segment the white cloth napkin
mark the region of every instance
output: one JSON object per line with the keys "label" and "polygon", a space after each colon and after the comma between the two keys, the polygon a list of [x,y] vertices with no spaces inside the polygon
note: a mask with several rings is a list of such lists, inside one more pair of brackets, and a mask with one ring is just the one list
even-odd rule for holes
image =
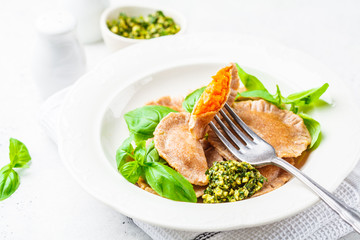
{"label": "white cloth napkin", "polygon": [[[303,240],[301,239],[322,240],[336,240],[354,230],[348,224],[341,220],[339,216],[334,212],[323,202],[320,202],[301,213],[297,215],[275,223],[258,227],[220,232],[189,232],[173,230],[150,225],[133,219],[133,222],[154,239],[161,240],[181,240],[186,239],[202,240],[209,239],[213,240],[228,239],[279,240],[290,239]],[[56,124],[62,102],[66,95],[68,89],[64,89],[51,97],[45,102],[40,112],[40,123],[51,138],[56,144]],[[360,162],[355,169],[337,189],[335,195],[351,207],[359,211],[360,209]]]}

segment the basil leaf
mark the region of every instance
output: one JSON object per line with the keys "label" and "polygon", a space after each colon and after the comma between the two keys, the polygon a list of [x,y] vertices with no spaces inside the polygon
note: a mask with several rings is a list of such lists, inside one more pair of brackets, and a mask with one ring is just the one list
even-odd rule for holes
{"label": "basil leaf", "polygon": [[141,174],[141,167],[137,161],[126,162],[120,169],[120,172],[125,179],[134,184],[137,182]]}
{"label": "basil leaf", "polygon": [[258,90],[262,90],[267,91],[267,90],[261,82],[255,76],[248,74],[236,63],[236,65],[239,77],[241,81],[244,85],[248,91]]}
{"label": "basil leaf", "polygon": [[193,202],[197,202],[196,194],[192,186],[189,181],[185,179],[182,175],[173,169],[160,163],[156,162],[146,162],[145,165],[145,175],[147,183],[161,196],[177,201]]}
{"label": "basil leaf", "polygon": [[284,103],[291,104],[295,104],[298,106],[310,105],[311,104],[317,101],[320,97],[327,89],[329,86],[328,82],[327,84],[326,82],[325,84],[318,88],[315,88],[308,90],[296,93],[291,94],[286,98],[286,102]]}
{"label": "basil leaf", "polygon": [[153,140],[147,147],[146,152],[146,162],[158,162],[160,158],[160,157],[157,150],[156,151],[155,145]]}
{"label": "basil leaf", "polygon": [[192,113],[194,107],[196,103],[206,88],[206,86],[201,88],[200,88],[194,91],[185,97],[184,102],[183,100],[182,106],[187,112]]}
{"label": "basil leaf", "polygon": [[145,161],[148,162],[159,162],[166,165],[167,163],[164,159],[160,157],[158,152],[156,148],[155,147],[154,141],[152,141],[147,147],[146,152],[146,156]]}
{"label": "basil leaf", "polygon": [[177,112],[170,108],[163,106],[145,106],[135,109],[125,114],[124,117],[130,132],[133,136],[136,143],[142,140],[145,140],[149,138],[153,137],[153,133],[156,127],[161,120],[163,118],[172,112]]}
{"label": "basil leaf", "polygon": [[20,182],[19,177],[16,171],[13,170],[10,164],[3,167],[0,171],[0,201],[4,200],[9,197],[16,191],[19,186]]}
{"label": "basil leaf", "polygon": [[117,149],[116,154],[116,161],[118,170],[131,158],[133,158],[133,153],[134,149],[131,143],[132,142],[132,138],[131,136],[124,140],[124,141],[121,146]]}
{"label": "basil leaf", "polygon": [[141,165],[143,165],[146,155],[146,142],[144,141],[140,141],[142,142],[139,142],[134,152],[134,156],[136,161]]}
{"label": "basil leaf", "polygon": [[24,144],[18,140],[13,138],[10,138],[9,152],[10,162],[13,167],[18,168],[25,168],[29,167],[27,163],[31,160],[28,150]]}
{"label": "basil leaf", "polygon": [[245,97],[258,97],[263,99],[269,102],[277,104],[279,102],[266,90],[254,90],[252,91],[247,91],[240,93],[240,96]]}
{"label": "basil leaf", "polygon": [[310,116],[303,113],[299,114],[299,116],[303,119],[304,123],[308,130],[312,138],[311,143],[309,148],[312,148],[318,140],[319,142],[320,140],[320,138],[319,138],[321,131],[320,123],[318,122],[314,119],[310,117]]}

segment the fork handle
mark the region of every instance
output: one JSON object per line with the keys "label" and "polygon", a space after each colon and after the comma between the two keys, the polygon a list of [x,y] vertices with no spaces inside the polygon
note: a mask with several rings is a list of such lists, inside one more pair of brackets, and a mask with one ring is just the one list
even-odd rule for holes
{"label": "fork handle", "polygon": [[284,169],[292,174],[304,183],[309,187],[327,204],[336,212],[340,215],[341,218],[354,228],[354,230],[360,234],[360,214],[355,211],[343,203],[339,200],[331,193],[318,184],[295,167],[284,160],[276,157],[272,160],[273,164]]}

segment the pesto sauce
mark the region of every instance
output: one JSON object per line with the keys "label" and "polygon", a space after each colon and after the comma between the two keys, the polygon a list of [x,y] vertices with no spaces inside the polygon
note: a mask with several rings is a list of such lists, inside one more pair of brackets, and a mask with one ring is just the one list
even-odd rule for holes
{"label": "pesto sauce", "polygon": [[175,34],[180,31],[180,26],[176,24],[174,20],[170,17],[164,15],[162,11],[156,11],[154,14],[150,14],[146,17],[141,16],[137,17],[132,17],[128,16],[124,13],[120,13],[118,19],[108,20],[107,25],[110,31],[116,34],[127,38],[138,39],[149,39],[158,37],[162,36]]}
{"label": "pesto sauce", "polygon": [[229,161],[217,162],[210,168],[206,172],[206,174],[209,179],[209,184],[204,193],[202,197],[204,203],[210,203],[233,202],[242,200],[250,197],[262,188],[264,183],[267,179],[259,173],[260,172],[251,165],[245,162],[240,162],[232,160]]}

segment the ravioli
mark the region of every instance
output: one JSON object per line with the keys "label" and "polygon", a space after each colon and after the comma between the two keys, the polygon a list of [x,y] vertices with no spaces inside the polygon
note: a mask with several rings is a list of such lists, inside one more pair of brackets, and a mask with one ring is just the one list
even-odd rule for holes
{"label": "ravioli", "polygon": [[212,77],[213,79],[212,81],[206,88],[195,105],[191,114],[189,125],[189,129],[193,136],[197,139],[203,138],[207,130],[207,126],[213,118],[221,109],[225,104],[226,102],[231,105],[235,99],[239,85],[239,79],[236,66],[232,62],[231,66],[226,67],[218,71],[216,75]]}
{"label": "ravioli", "polygon": [[211,146],[211,147],[205,150],[205,154],[207,161],[208,168],[212,167],[215,162],[219,162],[223,161],[223,157],[216,151],[214,147]]}
{"label": "ravioli", "polygon": [[207,188],[207,186],[203,186],[193,185],[194,190],[197,198],[201,197],[204,193],[205,189]]}
{"label": "ravioli", "polygon": [[188,128],[190,114],[185,112],[180,113],[171,113],[161,120],[155,130],[154,135],[155,148],[158,150],[160,156],[166,160],[171,167],[172,167],[182,175],[192,184],[203,186],[207,184],[208,180],[205,173],[208,167],[204,151],[200,142],[193,137]]}
{"label": "ravioli", "polygon": [[[273,146],[278,157],[297,157],[301,155],[303,151],[305,151],[311,142],[311,137],[301,117],[287,110],[281,110],[274,105],[263,100],[257,100],[253,101],[244,101],[233,103],[233,109],[240,118],[256,133],[268,143]],[[234,158],[230,152],[225,147],[215,134],[213,131],[209,131],[209,141],[225,159],[229,159]]]}

